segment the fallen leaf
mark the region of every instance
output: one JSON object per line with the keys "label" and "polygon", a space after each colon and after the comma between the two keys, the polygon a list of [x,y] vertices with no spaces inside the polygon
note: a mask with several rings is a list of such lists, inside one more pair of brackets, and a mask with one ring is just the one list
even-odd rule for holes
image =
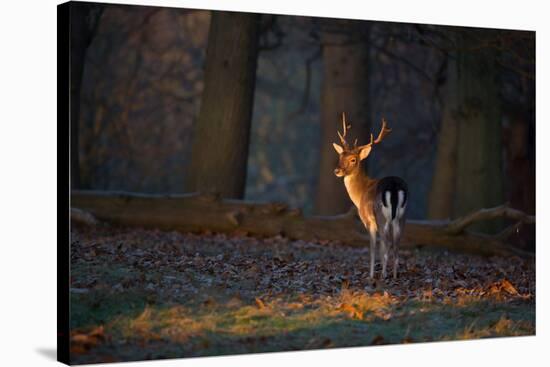
{"label": "fallen leaf", "polygon": [[265,303],[259,298],[256,297],[255,300],[256,304],[259,309],[265,309],[266,307]]}
{"label": "fallen leaf", "polygon": [[506,279],[505,279],[501,282],[502,288],[503,290],[512,295],[517,295],[518,293],[518,292],[514,286]]}

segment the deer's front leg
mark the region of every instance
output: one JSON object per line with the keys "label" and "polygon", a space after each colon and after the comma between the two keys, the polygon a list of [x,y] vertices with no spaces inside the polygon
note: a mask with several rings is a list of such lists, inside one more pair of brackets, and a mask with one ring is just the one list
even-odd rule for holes
{"label": "deer's front leg", "polygon": [[374,278],[375,255],[376,249],[376,229],[372,227],[368,227],[369,232],[370,236],[370,279]]}

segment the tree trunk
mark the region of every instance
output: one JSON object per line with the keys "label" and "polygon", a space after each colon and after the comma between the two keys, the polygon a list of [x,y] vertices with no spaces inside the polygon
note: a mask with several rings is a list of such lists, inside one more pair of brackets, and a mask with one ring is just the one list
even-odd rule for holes
{"label": "tree trunk", "polygon": [[[458,122],[458,139],[455,208],[454,216],[459,216],[480,207],[491,207],[503,202],[503,191],[501,110],[497,80],[495,51],[488,48],[467,50],[473,46],[462,38],[462,47],[467,51],[459,52],[457,56],[458,77],[457,92],[459,105],[457,113]],[[483,223],[475,228],[487,232],[493,232],[500,226],[496,223]]]}
{"label": "tree trunk", "polygon": [[448,62],[448,69],[447,76],[448,80],[445,92],[445,103],[443,107],[441,126],[438,138],[436,158],[429,197],[428,210],[428,218],[433,219],[447,219],[453,217],[454,203],[454,198],[456,187],[456,163],[458,136],[458,122],[456,118],[457,104],[457,74],[456,59],[450,59]]}
{"label": "tree trunk", "polygon": [[352,203],[345,189],[342,179],[335,176],[333,172],[338,160],[338,156],[332,146],[332,142],[338,142],[337,129],[341,129],[341,114],[345,111],[347,121],[352,125],[349,141],[353,143],[354,139],[358,137],[360,143],[367,143],[369,135],[369,90],[368,75],[369,67],[368,28],[361,22],[345,20],[325,21],[322,37],[323,79],[321,101],[321,133],[320,160],[315,211],[321,215],[330,215],[343,213],[349,210]]}
{"label": "tree trunk", "polygon": [[87,38],[86,33],[88,28],[86,19],[89,13],[89,7],[78,4],[74,4],[70,10],[70,112],[70,157],[71,189],[80,188],[79,142],[79,126],[80,104],[80,93],[83,74],[86,51],[87,46],[85,40]]}
{"label": "tree trunk", "polygon": [[71,188],[81,188],[79,156],[79,134],[80,102],[81,87],[85,64],[86,52],[94,37],[103,9],[103,5],[80,3],[72,3],[70,8],[70,92],[70,170]]}
{"label": "tree trunk", "polygon": [[[75,216],[73,222],[85,216],[85,223],[93,223],[96,219],[118,225],[188,232],[199,232],[207,230],[226,233],[246,233],[257,236],[269,236],[282,235],[295,240],[317,241],[324,240],[335,241],[354,246],[368,246],[368,237],[354,210],[342,215],[304,217],[299,210],[289,209],[286,205],[277,203],[262,203],[222,199],[214,195],[185,194],[181,195],[149,195],[114,192],[75,191],[71,192],[71,207],[81,209],[70,212]],[[453,221],[407,221],[401,245],[405,247],[425,245],[484,255],[529,255],[506,244],[507,237],[523,224],[533,224],[536,218],[503,206],[490,209],[480,210]],[[497,236],[490,236],[473,233],[466,230],[474,223],[498,217],[506,217],[514,219],[518,223]],[[82,210],[91,214],[87,216]]]}
{"label": "tree trunk", "polygon": [[[458,51],[451,54],[449,58],[448,78],[441,130],[438,142],[438,147],[428,211],[430,219],[443,219],[460,216],[480,207],[491,207],[503,202],[503,186],[500,102],[494,51],[468,40],[466,33],[462,32],[456,35]],[[485,232],[493,232],[501,226],[497,223],[486,223],[475,225],[475,229]]]}
{"label": "tree trunk", "polygon": [[[530,143],[531,127],[529,121],[529,111],[527,111],[518,104],[506,106],[509,123],[503,135],[503,143],[506,153],[506,177],[507,179],[505,183],[507,200],[512,206],[530,214],[535,214],[536,205],[535,190],[535,175],[534,158],[529,156],[530,152],[534,152],[534,148]],[[535,232],[533,229],[525,230],[515,234],[514,238],[515,242],[523,249],[534,250],[535,246]]]}
{"label": "tree trunk", "polygon": [[196,126],[190,165],[186,177],[186,191],[216,192],[227,198],[240,198],[244,197],[248,153],[249,135],[252,114],[258,47],[259,15],[253,14],[216,11],[212,13],[206,58],[205,75],[205,84],[198,121]]}

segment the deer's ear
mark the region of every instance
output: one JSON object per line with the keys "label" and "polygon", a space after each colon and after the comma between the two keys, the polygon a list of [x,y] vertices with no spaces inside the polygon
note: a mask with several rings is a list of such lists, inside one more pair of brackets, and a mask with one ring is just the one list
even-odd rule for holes
{"label": "deer's ear", "polygon": [[333,143],[333,146],[336,151],[338,154],[342,154],[343,150],[343,148],[339,145],[335,143]]}
{"label": "deer's ear", "polygon": [[361,160],[365,159],[370,153],[372,147],[370,145],[366,145],[368,146],[365,146],[360,149],[359,158]]}

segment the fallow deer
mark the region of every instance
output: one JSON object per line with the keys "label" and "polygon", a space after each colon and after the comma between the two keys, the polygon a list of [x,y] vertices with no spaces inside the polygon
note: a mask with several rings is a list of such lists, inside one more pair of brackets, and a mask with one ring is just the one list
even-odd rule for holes
{"label": "fallow deer", "polygon": [[408,190],[405,181],[398,177],[391,176],[380,179],[369,178],[362,168],[360,162],[368,157],[374,145],[379,144],[391,131],[386,125],[386,121],[382,119],[382,127],[376,141],[371,133],[369,144],[357,146],[357,138],[352,148],[346,141],[346,134],[351,125],[347,125],[344,114],[342,114],[343,133],[338,132],[341,144],[333,143],[333,147],[339,155],[339,162],[334,174],[338,177],[343,177],[349,197],[357,208],[360,218],[370,235],[370,277],[374,278],[376,239],[377,231],[380,236],[380,254],[382,266],[382,278],[386,278],[386,271],[389,251],[392,252],[394,262],[393,273],[393,278],[397,279],[398,257],[398,246],[405,222],[405,214],[408,197]]}

